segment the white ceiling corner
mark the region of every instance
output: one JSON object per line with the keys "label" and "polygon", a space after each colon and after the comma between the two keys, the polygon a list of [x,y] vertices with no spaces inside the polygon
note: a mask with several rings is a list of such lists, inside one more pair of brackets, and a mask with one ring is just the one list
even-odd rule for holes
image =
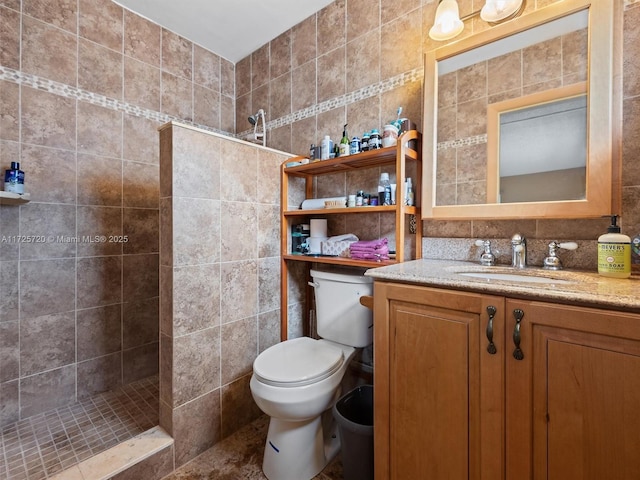
{"label": "white ceiling corner", "polygon": [[334,1],[333,0],[155,0],[113,0],[118,4],[211,51],[235,64],[243,58],[287,30]]}

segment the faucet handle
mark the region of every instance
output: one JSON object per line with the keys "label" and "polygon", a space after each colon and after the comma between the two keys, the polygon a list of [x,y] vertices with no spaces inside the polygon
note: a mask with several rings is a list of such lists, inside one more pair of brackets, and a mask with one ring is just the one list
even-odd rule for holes
{"label": "faucet handle", "polygon": [[491,266],[495,265],[495,256],[491,250],[491,244],[490,240],[483,240],[479,239],[475,241],[475,245],[483,247],[485,249],[481,255],[480,260],[481,265],[487,266]]}
{"label": "faucet handle", "polygon": [[560,270],[563,268],[560,259],[557,255],[557,249],[561,248],[569,250],[574,250],[578,248],[578,244],[575,242],[564,242],[560,243],[556,241],[549,242],[548,249],[549,247],[548,255],[543,262],[543,269],[552,270]]}

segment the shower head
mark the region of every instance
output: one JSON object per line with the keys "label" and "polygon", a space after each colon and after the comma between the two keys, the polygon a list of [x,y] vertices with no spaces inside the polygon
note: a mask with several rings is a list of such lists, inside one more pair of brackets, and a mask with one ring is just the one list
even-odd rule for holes
{"label": "shower head", "polygon": [[264,115],[265,113],[263,109],[259,109],[257,113],[248,117],[248,120],[250,124],[255,126],[259,119],[261,115],[262,117],[264,122]]}

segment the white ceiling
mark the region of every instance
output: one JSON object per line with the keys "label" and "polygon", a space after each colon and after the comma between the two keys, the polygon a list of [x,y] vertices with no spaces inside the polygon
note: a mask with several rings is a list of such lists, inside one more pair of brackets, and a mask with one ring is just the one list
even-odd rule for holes
{"label": "white ceiling", "polygon": [[235,63],[287,30],[335,0],[152,0],[113,0],[118,4],[176,33],[230,61]]}

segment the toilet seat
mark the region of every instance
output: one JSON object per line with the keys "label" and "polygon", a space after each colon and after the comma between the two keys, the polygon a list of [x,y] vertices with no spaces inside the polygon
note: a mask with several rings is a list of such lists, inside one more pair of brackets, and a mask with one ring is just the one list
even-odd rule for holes
{"label": "toilet seat", "polygon": [[253,368],[254,374],[260,382],[268,385],[280,387],[297,387],[316,383],[330,376],[340,369],[344,361],[344,355],[342,349],[333,345],[307,337],[302,337],[282,342],[267,349],[258,356],[254,362]]}

